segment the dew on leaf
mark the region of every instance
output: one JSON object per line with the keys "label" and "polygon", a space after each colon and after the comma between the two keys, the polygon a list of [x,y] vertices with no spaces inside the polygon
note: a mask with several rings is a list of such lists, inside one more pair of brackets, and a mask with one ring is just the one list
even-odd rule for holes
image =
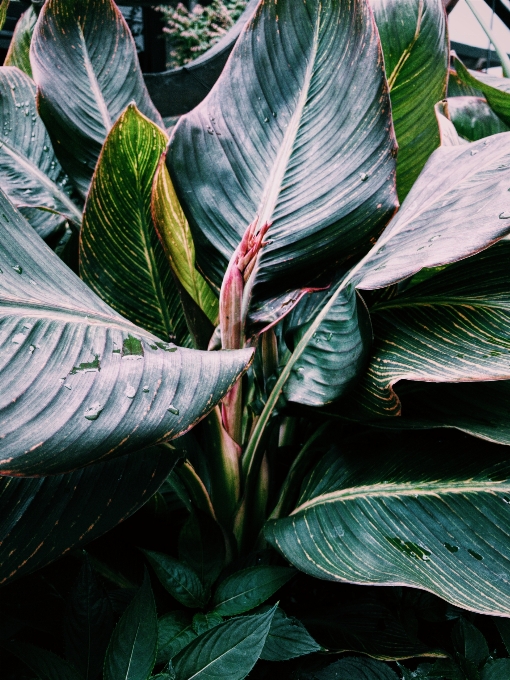
{"label": "dew on leaf", "polygon": [[144,385],[142,390],[144,393],[148,393],[149,391],[149,387],[148,385]]}
{"label": "dew on leaf", "polygon": [[30,345],[29,348],[29,353],[32,355],[36,348],[34,345]]}
{"label": "dew on leaf", "polygon": [[11,268],[15,271],[15,272],[21,275],[23,271],[22,267],[20,265],[16,265]]}
{"label": "dew on leaf", "polygon": [[87,408],[83,416],[88,420],[96,420],[99,416],[103,410],[103,406],[98,402],[97,402]]}
{"label": "dew on leaf", "polygon": [[499,214],[499,219],[510,219],[510,214],[505,214],[505,212],[504,211]]}
{"label": "dew on leaf", "polygon": [[360,173],[359,174],[360,178],[362,182],[367,181],[369,177],[367,173],[362,172]]}
{"label": "dew on leaf", "polygon": [[167,409],[167,411],[175,415],[179,415],[179,409],[178,409],[172,405],[170,405]]}
{"label": "dew on leaf", "polygon": [[131,385],[128,385],[126,388],[125,392],[125,396],[130,399],[132,399],[135,397],[136,393],[136,388]]}

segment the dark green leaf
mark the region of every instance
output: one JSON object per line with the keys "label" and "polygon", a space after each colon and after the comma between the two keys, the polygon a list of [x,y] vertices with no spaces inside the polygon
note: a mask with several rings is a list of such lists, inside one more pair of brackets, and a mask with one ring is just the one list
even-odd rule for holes
{"label": "dark green leaf", "polygon": [[481,680],[507,680],[510,676],[510,659],[506,658],[504,659],[499,659],[488,662],[483,668],[480,675]]}
{"label": "dark green leaf", "polygon": [[275,607],[266,613],[236,618],[220,624],[211,630],[205,633],[192,642],[175,658],[174,665],[177,680],[216,680],[220,678],[224,680],[243,680],[254,666],[264,646],[275,610]]}
{"label": "dark green leaf", "polygon": [[[348,390],[364,369],[369,358],[372,341],[372,329],[369,315],[363,300],[357,296],[354,286],[350,286],[337,297],[334,304],[315,332],[312,340],[294,366],[291,374],[284,387],[284,394],[288,400],[313,406],[320,406],[335,400]],[[298,304],[298,308],[304,304],[316,310],[326,302],[331,294],[313,293]],[[298,343],[309,326],[309,321],[292,331],[294,345]],[[317,299],[315,306],[313,298]]]}
{"label": "dark green leaf", "polygon": [[132,103],[120,116],[109,133],[104,145],[92,180],[85,207],[80,247],[80,275],[89,286],[106,302],[129,320],[159,337],[175,341],[180,345],[189,345],[189,340],[178,291],[164,252],[153,225],[151,215],[151,197],[152,183],[159,160],[168,140],[166,134],[137,110]]}
{"label": "dark green leaf", "polygon": [[230,616],[243,613],[258,606],[264,602],[295,575],[295,571],[289,568],[270,565],[259,565],[236,572],[221,582],[215,591],[213,599],[214,611],[223,616]]}
{"label": "dark green leaf", "polygon": [[473,439],[460,442],[456,438],[419,433],[419,438],[401,434],[399,439],[380,446],[374,451],[363,447],[363,441],[353,441],[340,452],[334,450],[317,465],[304,487],[298,506],[288,518],[267,523],[266,538],[297,567],[319,578],[349,582],[412,586],[430,591],[458,606],[481,612],[506,616],[510,613],[509,546],[510,469],[499,448]]}
{"label": "dark green leaf", "polygon": [[249,361],[251,352],[198,352],[168,345],[124,319],[103,302],[61,262],[0,193],[0,310],[2,319],[1,350],[3,373],[3,386],[0,401],[2,448],[0,473],[18,475],[57,474],[112,456],[138,451],[143,447],[176,437],[192,427],[228,390]]}
{"label": "dark green leaf", "polygon": [[29,54],[31,41],[37,18],[37,14],[32,4],[20,17],[16,25],[3,66],[13,66],[18,68],[24,72],[30,77],[32,77],[32,71]]}
{"label": "dark green leaf", "polygon": [[163,615],[158,621],[158,648],[157,663],[166,663],[171,659],[196,637],[192,624],[191,617],[187,612],[181,611],[175,611]]}
{"label": "dark green leaf", "polygon": [[30,56],[35,81],[38,87],[38,105],[60,161],[83,196],[85,196],[104,140],[116,120],[129,103],[134,102],[142,113],[164,129],[162,119],[152,103],[144,84],[133,39],[119,9],[112,0],[49,0],[43,6],[33,35]]}
{"label": "dark green leaf", "polygon": [[214,611],[206,613],[198,613],[194,615],[193,620],[193,629],[197,635],[201,635],[206,632],[214,628],[218,625],[223,622],[223,617],[219,614]]}
{"label": "dark green leaf", "polygon": [[[0,123],[4,132],[0,143],[0,177],[2,188],[14,204],[24,212],[32,225],[42,237],[47,237],[60,225],[64,216],[79,225],[81,221],[81,211],[70,198],[70,189],[67,185],[67,180],[57,160],[48,134],[36,110],[35,95],[35,86],[28,76],[15,67],[2,67],[0,71]],[[41,207],[47,210],[33,210]]]}
{"label": "dark green leaf", "polygon": [[216,580],[223,568],[225,560],[225,540],[221,528],[211,517],[203,512],[195,510],[187,520],[179,535],[179,559],[184,562],[195,571],[204,585],[209,586]]}
{"label": "dark green leaf", "polygon": [[385,664],[373,659],[353,657],[346,657],[329,665],[324,669],[313,674],[313,680],[397,680],[397,676],[393,670]]}
{"label": "dark green leaf", "polygon": [[308,632],[303,624],[297,619],[293,617],[288,617],[279,607],[275,613],[271,625],[264,647],[259,658],[269,661],[283,661],[312,653],[320,650],[321,648]]}
{"label": "dark green leaf", "polygon": [[353,276],[357,281],[357,286],[365,290],[384,287],[407,278],[421,269],[435,267],[462,259],[488,246],[510,231],[510,133],[502,133],[471,144],[439,148],[432,155],[403,205]]}
{"label": "dark green leaf", "polygon": [[510,653],[510,619],[497,617],[493,619],[496,626],[506,649],[507,653]]}
{"label": "dark green leaf", "polygon": [[99,537],[135,512],[154,494],[170,472],[176,459],[175,453],[166,445],[160,445],[137,453],[87,467],[69,474],[27,479],[0,476],[0,543],[2,547],[0,562],[0,585],[33,571],[48,564],[73,548]]}
{"label": "dark green leaf", "polygon": [[181,118],[171,139],[167,160],[174,185],[188,218],[197,249],[199,269],[219,288],[228,263],[248,225],[257,217],[259,226],[272,222],[267,238],[271,243],[263,248],[245,294],[258,324],[279,319],[299,297],[294,290],[304,288],[328,268],[330,277],[334,266],[366,248],[396,207],[394,168],[395,143],[390,123],[390,108],[379,41],[368,4],[359,0],[312,0],[306,4],[285,0],[275,3],[264,0],[240,37],[222,75],[208,97],[192,112]]}
{"label": "dark green leaf", "polygon": [[458,74],[465,83],[481,91],[486,98],[493,111],[508,125],[510,125],[510,79],[496,76],[475,71],[469,71],[462,63],[459,59],[455,58],[454,63]]}
{"label": "dark green leaf", "polygon": [[479,97],[465,97],[451,97],[446,100],[448,114],[457,131],[461,136],[470,141],[476,141],[485,137],[507,131],[510,129],[492,110],[484,99]]}
{"label": "dark green leaf", "polygon": [[104,667],[104,680],[147,680],[150,676],[156,660],[158,635],[156,609],[149,577],[146,571],[142,586],[122,616],[114,631],[107,650]]}
{"label": "dark green leaf", "polygon": [[180,561],[170,556],[152,551],[145,550],[143,551],[154,570],[158,578],[167,591],[179,602],[185,606],[192,608],[201,608],[206,606],[208,597],[203,585],[195,571]]}
{"label": "dark green leaf", "polygon": [[489,655],[489,651],[486,640],[480,631],[462,616],[455,625],[452,631],[452,639],[455,649],[459,655],[477,667],[481,665],[485,661]]}
{"label": "dark green leaf", "polygon": [[446,95],[449,55],[445,12],[442,0],[377,0],[371,3],[380,35],[391,98],[392,116],[399,149],[397,161],[397,187],[400,200],[405,198],[424,166],[428,158],[440,142],[433,106]]}
{"label": "dark green leaf", "polygon": [[40,680],[83,680],[79,673],[68,663],[52,652],[23,642],[16,642],[12,643],[3,643],[2,647],[6,649],[16,656],[34,672]]}
{"label": "dark green leaf", "polygon": [[479,90],[466,83],[462,80],[454,69],[450,68],[449,72],[447,94],[448,97],[471,96],[478,97],[482,97],[483,93]]}
{"label": "dark green leaf", "polygon": [[99,585],[88,560],[86,560],[81,569],[77,580],[69,596],[67,615],[64,624],[64,632],[66,657],[79,672],[84,680],[96,680],[102,669],[104,657],[113,628],[114,622],[114,615],[111,603],[106,593]]}

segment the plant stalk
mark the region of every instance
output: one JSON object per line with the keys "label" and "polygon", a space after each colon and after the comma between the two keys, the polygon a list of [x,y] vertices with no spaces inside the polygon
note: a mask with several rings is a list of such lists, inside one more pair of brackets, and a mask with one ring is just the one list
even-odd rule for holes
{"label": "plant stalk", "polygon": [[503,72],[503,76],[510,79],[510,59],[505,51],[498,43],[494,36],[493,32],[476,8],[473,0],[466,0],[466,3],[470,9],[492,44],[500,60]]}

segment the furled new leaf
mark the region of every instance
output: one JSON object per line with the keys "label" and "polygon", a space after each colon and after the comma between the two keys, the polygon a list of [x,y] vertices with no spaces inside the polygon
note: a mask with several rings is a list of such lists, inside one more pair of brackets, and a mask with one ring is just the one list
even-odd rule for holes
{"label": "furled new leaf", "polygon": [[397,160],[397,187],[400,200],[405,198],[432,152],[439,147],[440,141],[433,106],[445,96],[448,72],[449,50],[446,26],[446,16],[442,0],[373,0],[371,4],[381,39],[392,106],[392,116],[399,148]]}
{"label": "furled new leaf", "polygon": [[266,613],[235,618],[220,624],[192,641],[174,660],[174,666],[177,680],[188,680],[192,678],[198,680],[215,680],[220,677],[224,680],[243,680],[254,666],[264,646],[275,610],[275,606]]}
{"label": "furled new leaf", "polygon": [[134,323],[162,338],[175,341],[181,345],[189,345],[189,340],[178,291],[151,219],[151,193],[153,177],[167,141],[166,134],[138,111],[135,105],[131,103],[120,116],[105,141],[91,184],[85,207],[80,245],[80,275],[94,292],[117,311]]}
{"label": "furled new leaf", "polygon": [[104,680],[147,680],[150,676],[156,661],[158,634],[156,608],[148,574],[146,571],[142,586],[120,619],[114,631],[107,650],[104,666]]}
{"label": "furled new leaf", "polygon": [[100,536],[134,513],[154,494],[170,473],[177,457],[175,452],[166,445],[161,445],[98,464],[64,475],[54,475],[42,478],[32,478],[0,477],[0,585],[38,569],[53,561],[70,550]]}
{"label": "furled new leaf", "polygon": [[481,91],[486,98],[493,111],[508,125],[510,125],[510,79],[483,73],[478,71],[474,72],[467,69],[459,59],[455,58],[454,62],[456,70],[460,78],[467,84]]}
{"label": "furled new leaf", "polygon": [[109,457],[137,451],[146,446],[176,437],[188,430],[220,400],[249,363],[251,352],[200,352],[178,348],[163,342],[118,315],[70,271],[33,231],[4,195],[0,193],[0,334],[2,389],[0,400],[1,474],[28,475],[61,473]]}
{"label": "furled new leaf", "polygon": [[485,137],[510,130],[508,126],[496,115],[483,98],[462,96],[464,97],[449,97],[446,101],[447,112],[457,131],[462,137],[470,141],[476,141]]}
{"label": "furled new leaf", "polygon": [[510,133],[502,133],[468,145],[441,147],[433,153],[402,207],[354,274],[357,287],[366,290],[380,288],[405,279],[425,267],[430,268],[459,260],[487,247],[510,231]]}
{"label": "furled new leaf", "polygon": [[195,608],[202,608],[207,604],[208,594],[195,571],[190,567],[176,559],[168,555],[144,549],[144,553],[149,561],[162,585],[175,599],[186,607]]}
{"label": "furled new leaf", "polygon": [[42,8],[32,39],[30,55],[34,79],[38,87],[38,106],[55,148],[58,158],[83,196],[85,196],[104,140],[116,120],[129,103],[134,102],[142,113],[164,129],[162,119],[152,103],[144,84],[133,39],[119,9],[112,0],[49,0]]}
{"label": "furled new leaf", "polygon": [[327,455],[313,471],[304,486],[298,505],[288,518],[268,523],[265,537],[300,569],[319,578],[330,580],[392,585],[406,585],[431,591],[457,606],[479,612],[508,616],[510,612],[509,545],[508,517],[510,512],[510,469],[500,447],[458,435],[446,437],[444,432],[401,436],[374,449],[363,447],[363,441],[356,440]]}
{"label": "furled new leaf", "polygon": [[[315,406],[323,405],[336,399],[348,390],[363,370],[368,360],[372,339],[372,329],[369,315],[363,301],[357,294],[353,286],[349,286],[336,299],[326,317],[319,326],[308,346],[294,366],[291,374],[284,387],[284,394],[289,401]],[[313,318],[315,309],[325,303],[331,294],[320,292],[311,294],[302,300],[292,312],[288,324],[296,323],[297,327],[288,332],[292,334],[293,345],[297,344],[309,326],[309,318]],[[317,301],[314,305],[314,297]]]}
{"label": "furled new leaf", "polygon": [[309,654],[320,650],[321,648],[308,632],[305,627],[300,621],[293,617],[288,617],[282,609],[278,608],[275,612],[267,638],[263,649],[259,658],[269,661],[284,661]]}
{"label": "furled new leaf", "polygon": [[32,70],[29,53],[31,41],[37,18],[37,14],[32,4],[21,16],[16,24],[11,40],[7,54],[4,61],[4,66],[13,66],[18,68],[24,72],[32,79]]}
{"label": "furled new leaf", "polygon": [[[3,130],[3,135],[0,141],[0,180],[2,189],[16,206],[22,211],[41,237],[46,237],[56,229],[63,220],[63,216],[79,225],[81,221],[81,210],[70,198],[70,187],[54,152],[49,136],[36,110],[35,95],[36,91],[35,86],[27,75],[15,67],[1,67],[0,72],[0,124]],[[33,210],[41,207],[45,210]]]}
{"label": "furled new leaf", "polygon": [[291,568],[271,565],[258,565],[235,572],[220,583],[214,594],[213,601],[214,611],[223,616],[233,616],[253,609],[264,602],[295,575],[295,570]]}
{"label": "furled new leaf", "polygon": [[257,216],[259,227],[272,222],[246,293],[260,323],[264,323],[264,303],[277,298],[277,310],[266,310],[265,320],[275,321],[287,311],[297,289],[304,288],[327,271],[329,277],[337,264],[364,250],[387,221],[397,205],[393,157],[396,147],[391,124],[389,100],[377,32],[368,3],[357,0],[312,0],[306,3],[263,0],[252,20],[245,27],[220,78],[206,100],[179,121],[171,140],[167,159],[174,186],[188,218],[197,249],[199,268],[218,289],[229,261],[247,228]]}

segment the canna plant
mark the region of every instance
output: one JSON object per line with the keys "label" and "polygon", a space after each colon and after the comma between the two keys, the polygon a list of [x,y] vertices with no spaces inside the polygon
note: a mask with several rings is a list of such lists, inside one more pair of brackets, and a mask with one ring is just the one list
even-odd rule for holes
{"label": "canna plant", "polygon": [[[146,549],[144,557],[163,587],[183,609],[164,612],[159,621],[148,576],[91,668],[71,643],[68,661],[16,641],[4,646],[42,678],[50,666],[64,678],[91,680],[103,672],[106,680],[161,678],[245,678],[259,658],[279,662],[329,648],[274,603],[274,594],[300,571],[321,579],[359,584],[407,585],[433,593],[459,608],[502,617],[510,615],[509,446],[510,256],[510,99],[508,84],[469,72],[458,60],[450,71],[446,13],[441,0],[305,0],[261,0],[239,37],[224,70],[207,97],[168,131],[144,84],[128,28],[112,0],[47,0],[38,16],[33,8],[21,19],[6,66],[0,68],[0,283],[2,391],[0,405],[1,584],[17,578],[115,526],[156,492],[173,494],[188,512],[173,555]],[[377,678],[397,677],[389,667],[363,658],[340,661],[330,672]],[[105,609],[89,565],[84,565],[76,591],[96,597],[96,612]],[[372,656],[403,660],[409,650]],[[414,648],[416,655],[442,655],[438,651]]]}

